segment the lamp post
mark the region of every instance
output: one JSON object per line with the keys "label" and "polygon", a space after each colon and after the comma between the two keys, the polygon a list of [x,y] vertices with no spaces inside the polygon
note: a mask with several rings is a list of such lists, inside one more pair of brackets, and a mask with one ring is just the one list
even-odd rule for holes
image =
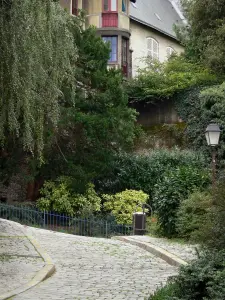
{"label": "lamp post", "polygon": [[205,133],[207,144],[212,147],[212,181],[213,185],[215,185],[216,179],[216,152],[215,147],[219,144],[219,140],[221,131],[217,123],[211,122],[207,127]]}

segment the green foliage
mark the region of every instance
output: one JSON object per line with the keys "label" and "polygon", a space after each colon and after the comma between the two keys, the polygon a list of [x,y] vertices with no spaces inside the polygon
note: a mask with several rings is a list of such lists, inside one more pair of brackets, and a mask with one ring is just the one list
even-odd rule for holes
{"label": "green foliage", "polygon": [[177,212],[182,201],[186,198],[196,189],[201,189],[205,187],[209,184],[209,177],[207,172],[201,169],[197,168],[193,166],[181,166],[176,168],[165,173],[163,177],[159,180],[155,186],[155,190],[152,201],[158,217],[158,221],[160,228],[161,232],[167,237],[171,237],[177,234],[176,224],[177,218]]}
{"label": "green foliage", "polygon": [[184,25],[179,28],[178,26],[178,37],[182,42],[186,49],[185,51],[188,58],[196,62],[201,61],[205,65],[217,72],[224,73],[225,69],[225,46],[224,42],[225,22],[225,17],[224,0],[210,1],[212,0],[192,0],[190,1],[182,0],[183,6],[188,23],[188,26]]}
{"label": "green foliage", "polygon": [[174,297],[177,295],[175,293],[176,290],[175,283],[169,281],[166,286],[163,287],[158,289],[157,290],[152,296],[150,296],[149,300],[174,300],[178,299]]}
{"label": "green foliage", "polygon": [[185,237],[186,239],[190,239],[195,242],[199,242],[199,234],[202,230],[209,220],[208,216],[212,205],[212,197],[208,192],[204,192],[196,191],[183,201],[182,201],[178,211],[176,225],[177,230],[179,236]]}
{"label": "green foliage", "polygon": [[219,181],[217,185],[212,191],[212,198],[213,204],[210,209],[207,215],[207,220],[200,229],[198,235],[199,240],[210,249],[216,249],[221,250],[225,249],[225,189],[224,178],[222,178],[220,182]]}
{"label": "green foliage", "polygon": [[116,155],[109,166],[106,170],[103,176],[97,178],[95,182],[96,187],[99,192],[113,194],[128,189],[141,190],[148,194],[151,200],[155,189],[157,182],[163,178],[165,173],[169,170],[173,170],[182,166],[188,166],[201,169],[204,167],[205,161],[204,157],[199,153],[190,151],[174,149],[175,150],[154,150],[147,155],[143,154],[123,153]]}
{"label": "green foliage", "polygon": [[81,29],[77,34],[75,26],[74,34],[77,38],[78,55],[76,79],[79,83],[76,90],[76,105],[71,104],[71,92],[69,87],[65,87],[67,98],[67,104],[62,109],[62,118],[60,122],[56,143],[54,145],[54,151],[50,148],[48,154],[48,165],[42,169],[42,173],[49,178],[56,176],[66,175],[74,177],[74,183],[79,191],[83,187],[95,177],[104,172],[113,155],[120,150],[124,150],[128,149],[132,146],[136,128],[135,124],[136,120],[136,111],[128,107],[128,99],[122,84],[123,80],[121,74],[114,70],[107,70],[107,63],[109,51],[102,39],[96,35],[96,29],[91,27],[86,30]]}
{"label": "green foliage", "polygon": [[78,194],[74,193],[71,187],[72,182],[70,178],[59,178],[58,182],[54,182],[50,181],[45,182],[44,187],[40,191],[42,197],[37,202],[37,207],[42,210],[48,211],[52,211],[60,213],[64,213],[70,216],[81,216],[83,217],[91,215],[92,213],[100,211],[101,202],[101,198],[97,195],[94,189],[94,184],[88,184],[85,194]]}
{"label": "green foliage", "polygon": [[[187,125],[185,133],[190,144],[193,148],[197,150],[201,149],[201,151],[207,155],[209,155],[209,148],[207,145],[204,134],[206,128],[209,123],[213,120],[223,127],[225,124],[224,120],[225,114],[225,83],[221,84],[208,88],[198,88],[192,89],[188,91],[178,95],[175,101],[177,110],[182,119],[186,122]],[[220,142],[217,152],[220,162],[219,167],[224,166],[225,152],[225,135],[222,130]]]}
{"label": "green foliage", "polygon": [[125,190],[124,192],[118,193],[114,195],[102,195],[103,199],[107,202],[104,203],[104,208],[106,211],[110,211],[114,217],[115,217],[118,224],[125,224],[129,225],[132,224],[132,214],[136,211],[142,211],[142,207],[141,209],[142,204],[146,203],[148,199],[148,195],[145,193],[141,191],[129,190]]}
{"label": "green foliage", "polygon": [[[23,137],[17,138],[6,130],[4,150],[0,149],[0,164],[1,168],[0,177],[6,187],[13,181],[12,173],[20,173],[23,169],[30,181],[56,180],[59,176],[69,176],[73,178],[73,189],[75,193],[82,194],[86,190],[86,185],[105,170],[115,152],[128,149],[132,146],[136,131],[136,111],[128,106],[128,99],[123,86],[123,79],[119,71],[107,70],[107,64],[109,53],[109,48],[96,33],[96,29],[92,27],[84,30],[81,18],[74,18],[60,8],[59,3],[53,3],[49,0],[44,4],[44,0],[26,0],[15,13],[18,18],[18,26],[13,26],[13,34],[18,37],[18,42],[30,43],[25,53],[22,49],[18,49],[19,65],[23,64],[23,71],[17,76],[20,80],[21,84],[17,91],[23,96],[13,97],[10,107],[18,113],[20,131],[23,136],[23,126],[35,130],[36,118],[39,120],[41,139],[32,130],[31,150],[23,147]],[[4,77],[7,73],[2,77],[6,82],[4,92],[12,93],[14,89],[14,84]],[[10,116],[1,120],[7,125],[4,129],[11,128],[7,124],[16,120],[10,111]],[[47,25],[45,10],[47,4],[51,6],[49,11],[51,19]],[[1,113],[9,114],[7,104],[4,108],[0,101]],[[31,98],[24,100],[24,92],[28,93],[26,89],[33,93]],[[34,29],[31,23],[36,14],[38,25]],[[16,50],[8,49],[7,56],[17,55]],[[21,26],[30,28],[31,34],[21,31]],[[29,118],[21,115],[26,109],[30,109]],[[48,29],[49,38],[39,31],[46,28]],[[19,19],[20,12],[26,9],[31,8]],[[8,96],[4,94],[4,103],[8,103]],[[34,150],[36,143],[39,143],[38,149]],[[37,192],[32,194],[35,201]],[[31,69],[26,65],[31,61]],[[15,4],[19,5],[19,1],[15,0]],[[28,108],[19,106],[25,104]],[[32,149],[33,156],[29,154]],[[41,155],[43,159],[40,166]],[[6,62],[2,58],[1,63]]]}
{"label": "green foliage", "polygon": [[2,1],[0,7],[1,23],[0,30],[1,42],[0,95],[0,143],[5,147],[9,146],[11,141],[15,142],[18,146],[40,158],[43,152],[44,146],[47,140],[46,135],[47,130],[57,130],[57,126],[60,118],[60,106],[64,101],[64,97],[62,91],[63,82],[67,82],[72,88],[76,85],[73,77],[75,64],[77,57],[77,48],[69,28],[71,21],[75,27],[77,27],[77,21],[72,21],[71,17],[61,9],[59,3],[55,3],[50,0],[25,0],[21,2],[20,0]]}
{"label": "green foliage", "polygon": [[216,252],[214,251],[210,252],[208,251],[201,254],[200,258],[187,266],[181,268],[178,276],[173,279],[171,283],[165,288],[157,292],[154,296],[150,297],[151,300],[214,300],[223,300],[225,292],[225,251]]}
{"label": "green foliage", "polygon": [[207,69],[198,64],[194,64],[184,58],[185,57],[179,56],[181,57],[173,57],[168,61],[163,63],[152,61],[148,62],[148,66],[144,69],[139,70],[138,76],[131,80],[127,84],[127,90],[131,101],[144,101],[153,102],[157,100],[157,99],[168,98],[179,92],[191,87],[203,85],[209,85],[217,81],[216,76]]}

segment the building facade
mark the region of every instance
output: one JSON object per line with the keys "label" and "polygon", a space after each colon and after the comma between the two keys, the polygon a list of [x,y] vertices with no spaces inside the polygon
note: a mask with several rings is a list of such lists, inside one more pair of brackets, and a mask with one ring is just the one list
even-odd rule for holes
{"label": "building facade", "polygon": [[174,53],[180,54],[183,50],[183,48],[178,41],[174,29],[174,25],[182,23],[181,15],[179,15],[178,7],[175,7],[175,3],[168,0],[137,0],[137,4],[135,7],[131,4],[130,15],[130,26],[131,38],[130,43],[132,50],[132,70],[133,76],[137,75],[138,69],[145,67],[146,63],[144,58],[148,57],[159,60],[161,62],[166,60]]}
{"label": "building facade", "polygon": [[86,13],[86,26],[94,25],[97,29],[97,33],[102,37],[105,42],[110,42],[111,50],[108,66],[116,68],[121,68],[125,77],[129,77],[137,75],[138,69],[145,67],[144,57],[151,57],[160,61],[164,61],[174,52],[178,54],[183,51],[183,47],[179,43],[176,38],[173,28],[174,24],[180,23],[182,19],[174,0],[60,0],[60,4],[72,14],[77,16],[79,9],[83,9]]}

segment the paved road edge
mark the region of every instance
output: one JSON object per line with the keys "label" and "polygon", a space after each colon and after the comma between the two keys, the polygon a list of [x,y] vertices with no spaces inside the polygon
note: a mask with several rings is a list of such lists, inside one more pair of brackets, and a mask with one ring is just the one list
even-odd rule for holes
{"label": "paved road edge", "polygon": [[182,259],[171,253],[167,251],[160,247],[153,245],[155,244],[150,243],[142,242],[132,239],[132,237],[126,237],[120,236],[118,237],[113,237],[113,239],[115,239],[134,245],[139,247],[162,259],[172,266],[181,267],[179,266],[187,265],[188,263]]}
{"label": "paved road edge", "polygon": [[39,253],[40,257],[44,260],[45,264],[43,268],[37,272],[33,279],[28,282],[28,283],[22,286],[4,294],[0,295],[0,300],[5,300],[9,299],[30,289],[43,281],[51,276],[55,271],[55,266],[51,258],[42,248],[32,235],[28,234],[26,228],[25,230],[25,234],[27,238],[34,247],[37,252]]}

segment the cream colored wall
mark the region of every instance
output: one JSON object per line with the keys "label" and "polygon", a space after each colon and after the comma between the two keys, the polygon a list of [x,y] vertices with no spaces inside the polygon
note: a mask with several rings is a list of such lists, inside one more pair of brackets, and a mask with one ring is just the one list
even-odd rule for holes
{"label": "cream colored wall", "polygon": [[165,35],[156,32],[150,28],[147,27],[134,21],[130,20],[130,32],[131,30],[130,46],[133,51],[132,58],[132,66],[133,70],[132,72],[133,76],[137,76],[137,69],[140,68],[144,68],[145,66],[143,59],[147,54],[147,45],[146,38],[151,37],[158,41],[159,45],[159,61],[163,62],[167,59],[167,55],[166,50],[167,47],[172,47],[178,54],[182,52],[183,52],[184,48],[177,42],[173,40]]}
{"label": "cream colored wall", "polygon": [[130,18],[128,17],[129,16],[123,13],[119,13],[118,16],[118,24],[119,26],[117,27],[124,29],[128,31],[130,30]]}
{"label": "cream colored wall", "polygon": [[87,26],[92,25],[97,27],[98,28],[102,27],[101,26],[101,19],[102,5],[102,1],[100,0],[97,1],[89,0],[87,2],[87,8],[88,6],[87,13]]}
{"label": "cream colored wall", "polygon": [[88,14],[100,14],[98,13],[102,12],[102,1],[100,0],[88,0]]}
{"label": "cream colored wall", "polygon": [[88,26],[92,25],[97,27],[98,28],[102,27],[101,26],[101,19],[99,14],[95,15],[88,16]]}

